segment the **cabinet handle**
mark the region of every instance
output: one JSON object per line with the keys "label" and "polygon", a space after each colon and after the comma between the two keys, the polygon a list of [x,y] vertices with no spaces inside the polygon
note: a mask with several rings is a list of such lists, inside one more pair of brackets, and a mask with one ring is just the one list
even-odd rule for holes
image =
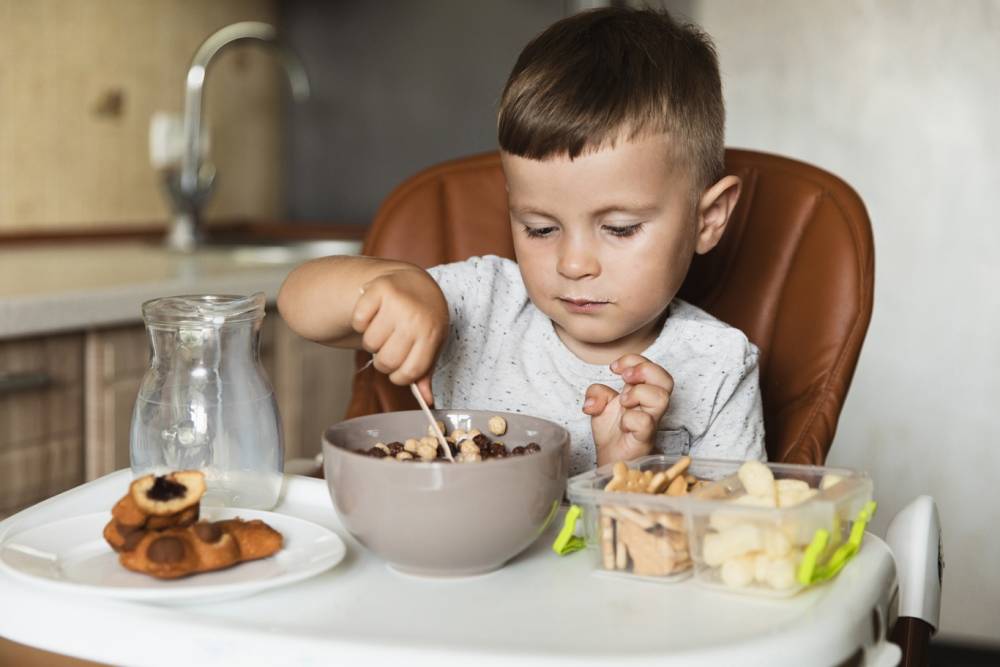
{"label": "cabinet handle", "polygon": [[8,373],[0,373],[0,395],[8,394],[45,388],[53,383],[53,378],[47,372],[36,372]]}

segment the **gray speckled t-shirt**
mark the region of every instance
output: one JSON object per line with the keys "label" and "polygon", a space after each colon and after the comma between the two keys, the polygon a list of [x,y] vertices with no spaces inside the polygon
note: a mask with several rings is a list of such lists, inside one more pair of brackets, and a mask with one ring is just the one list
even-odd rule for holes
{"label": "gray speckled t-shirt", "polygon": [[[436,406],[517,412],[546,418],[567,427],[572,439],[570,475],[594,468],[596,457],[589,416],[581,412],[585,391],[591,383],[603,383],[619,391],[625,383],[606,366],[587,363],[571,352],[558,337],[550,320],[529,300],[517,263],[504,258],[486,255],[428,269],[449,302],[450,330],[432,379]],[[706,458],[759,459],[765,458],[763,421],[758,376],[758,350],[741,331],[680,300],[674,300],[659,336],[642,355],[668,370],[675,382],[668,409],[659,423],[655,446],[664,453],[685,453]]]}

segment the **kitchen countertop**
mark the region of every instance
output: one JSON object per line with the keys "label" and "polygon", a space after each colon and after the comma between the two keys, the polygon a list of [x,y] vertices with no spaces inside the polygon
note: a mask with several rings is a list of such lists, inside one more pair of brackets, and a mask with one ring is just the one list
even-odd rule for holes
{"label": "kitchen countertop", "polygon": [[[175,253],[155,243],[139,241],[100,243],[54,243],[0,246],[0,339],[92,328],[141,321],[140,305],[143,301],[161,296],[195,293],[230,293],[247,294],[263,290],[272,302],[287,273],[309,256],[295,252],[294,247],[208,247],[189,254]],[[326,240],[318,247],[326,254],[358,254],[362,242],[355,240]]]}

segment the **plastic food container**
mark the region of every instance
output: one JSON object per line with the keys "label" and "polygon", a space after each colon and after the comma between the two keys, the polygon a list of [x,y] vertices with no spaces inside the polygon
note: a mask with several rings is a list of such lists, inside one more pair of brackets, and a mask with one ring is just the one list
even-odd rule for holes
{"label": "plastic food container", "polygon": [[[608,465],[573,477],[568,483],[567,491],[570,501],[581,509],[585,548],[600,572],[660,582],[673,582],[690,577],[692,570],[688,508],[692,495],[677,496],[604,490],[613,477],[613,465]],[[734,469],[729,461],[695,459],[684,473],[705,480],[720,480],[732,474]],[[651,455],[628,463],[629,469],[641,471],[650,477],[673,466],[682,456]],[[568,530],[573,530],[571,519]]]}
{"label": "plastic food container", "polygon": [[[584,539],[570,537],[576,517],[571,507],[567,525],[554,547],[561,554],[573,550],[566,545],[574,539],[585,547],[599,572],[666,583],[682,580],[694,574],[697,583],[714,589],[773,597],[789,597],[809,585],[831,579],[858,550],[865,527],[874,511],[872,480],[865,474],[841,468],[751,462],[746,469],[742,461],[694,459],[685,473],[701,481],[686,495],[677,496],[604,490],[614,476],[611,464],[569,479],[568,499],[580,509]],[[627,468],[654,475],[673,466],[681,456],[652,455],[630,462]]]}
{"label": "plastic food container", "polygon": [[[696,582],[716,589],[776,597],[790,596],[807,586],[834,577],[859,548],[865,525],[874,511],[872,482],[867,475],[846,469],[786,464],[760,464],[753,474],[741,470],[741,462],[714,462],[713,472],[725,467],[728,473],[716,482],[697,490],[685,505],[689,523],[690,550],[694,564]],[[766,470],[773,478],[768,487]]]}

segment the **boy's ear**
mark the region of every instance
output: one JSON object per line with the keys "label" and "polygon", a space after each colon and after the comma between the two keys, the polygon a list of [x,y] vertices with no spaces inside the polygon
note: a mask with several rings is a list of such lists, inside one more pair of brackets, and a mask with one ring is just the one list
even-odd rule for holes
{"label": "boy's ear", "polygon": [[705,191],[699,200],[697,212],[698,220],[698,228],[695,251],[699,254],[706,253],[715,247],[724,232],[731,214],[739,198],[741,187],[741,178],[730,174],[721,179]]}

